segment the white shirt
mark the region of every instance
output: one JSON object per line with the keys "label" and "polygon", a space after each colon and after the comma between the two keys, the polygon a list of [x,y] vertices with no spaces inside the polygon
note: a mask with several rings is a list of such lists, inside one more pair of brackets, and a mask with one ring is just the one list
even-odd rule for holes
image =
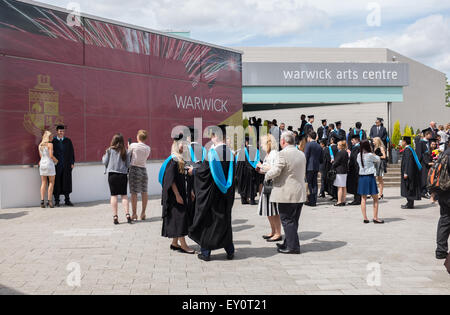
{"label": "white shirt", "polygon": [[376,163],[380,163],[381,161],[380,157],[372,153],[364,153],[364,167],[362,166],[361,159],[361,153],[359,153],[357,157],[357,161],[359,166],[359,175],[372,175],[376,174],[376,169],[375,165]]}
{"label": "white shirt", "polygon": [[129,165],[144,168],[146,167],[146,162],[149,156],[151,151],[150,147],[143,143],[133,143],[129,146],[128,151],[128,153],[131,154],[131,164]]}

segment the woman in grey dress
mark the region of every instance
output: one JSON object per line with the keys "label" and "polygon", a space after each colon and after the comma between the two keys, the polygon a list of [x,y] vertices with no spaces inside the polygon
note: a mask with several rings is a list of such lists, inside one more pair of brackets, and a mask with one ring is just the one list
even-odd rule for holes
{"label": "woman in grey dress", "polygon": [[59,162],[53,155],[52,133],[49,131],[45,131],[42,137],[42,140],[38,147],[39,155],[40,155],[39,170],[41,178],[41,187],[40,191],[41,195],[41,208],[45,208],[45,194],[47,190],[47,182],[48,184],[48,199],[47,204],[50,208],[54,207],[52,199],[54,187],[56,171],[54,166]]}
{"label": "woman in grey dress", "polygon": [[[259,215],[263,216],[267,216],[272,230],[270,234],[262,236],[269,242],[276,242],[282,240],[281,229],[281,223],[277,203],[270,202],[270,194],[264,193],[264,187],[262,194],[261,192],[258,208]],[[263,174],[270,170],[271,167],[277,163],[278,157],[278,145],[274,136],[270,134],[262,137],[261,140],[261,148],[267,153],[265,158],[263,164],[259,163],[258,165],[260,174]]]}

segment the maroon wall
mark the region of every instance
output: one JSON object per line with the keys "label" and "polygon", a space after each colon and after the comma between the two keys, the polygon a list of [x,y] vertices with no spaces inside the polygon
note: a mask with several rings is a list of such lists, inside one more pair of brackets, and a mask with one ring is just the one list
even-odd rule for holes
{"label": "maroon wall", "polygon": [[204,126],[220,123],[242,109],[241,70],[241,54],[190,42],[84,18],[80,27],[70,27],[65,24],[67,14],[14,1],[0,0],[0,148],[0,165],[23,164],[35,164],[38,160],[37,148],[42,130],[47,129],[54,130],[55,124],[61,122],[67,125],[67,135],[74,143],[77,162],[99,161],[114,132],[121,132],[125,138],[134,138],[139,129],[150,130],[149,144],[152,148],[151,159],[163,159],[169,154],[171,129],[177,125],[193,125],[193,117],[202,117]]}

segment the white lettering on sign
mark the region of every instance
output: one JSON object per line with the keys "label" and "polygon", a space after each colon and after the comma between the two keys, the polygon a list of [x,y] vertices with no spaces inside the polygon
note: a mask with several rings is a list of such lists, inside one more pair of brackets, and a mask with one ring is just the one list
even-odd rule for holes
{"label": "white lettering on sign", "polygon": [[174,95],[176,103],[178,109],[192,110],[209,111],[224,112],[228,112],[227,106],[228,100],[209,98],[196,97],[186,96],[182,96]]}
{"label": "white lettering on sign", "polygon": [[359,80],[361,76],[363,80],[399,80],[399,75],[397,71],[379,70],[362,71],[362,73],[356,70],[349,69],[345,70],[338,70],[334,72],[328,69],[322,70],[313,70],[309,71],[305,70],[300,71],[298,70],[283,70],[283,76],[285,80],[351,80]]}

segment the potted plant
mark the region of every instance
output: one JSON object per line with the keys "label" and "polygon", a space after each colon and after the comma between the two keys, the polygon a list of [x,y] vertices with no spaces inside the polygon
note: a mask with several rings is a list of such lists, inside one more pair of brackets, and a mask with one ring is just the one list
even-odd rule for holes
{"label": "potted plant", "polygon": [[400,121],[399,123],[398,119],[394,125],[391,144],[392,162],[393,164],[397,164],[399,162],[399,158],[400,142],[401,138],[400,125]]}

